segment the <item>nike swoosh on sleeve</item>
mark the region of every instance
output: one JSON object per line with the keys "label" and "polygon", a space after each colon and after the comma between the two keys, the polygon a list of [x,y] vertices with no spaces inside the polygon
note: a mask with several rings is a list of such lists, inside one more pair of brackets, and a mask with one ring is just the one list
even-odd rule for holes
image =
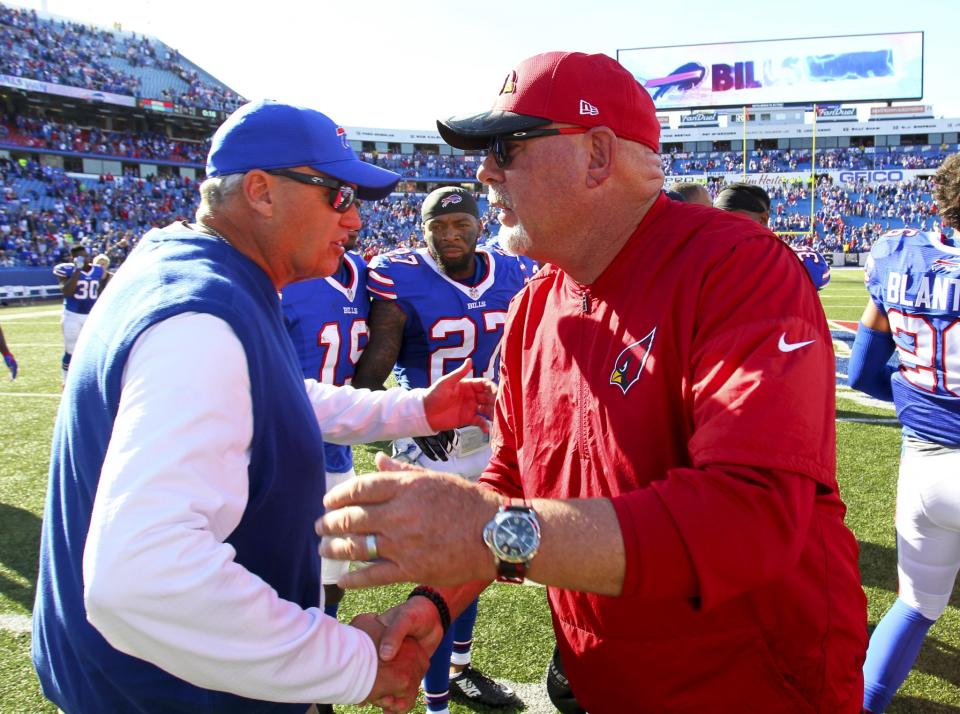
{"label": "nike swoosh on sleeve", "polygon": [[779,337],[778,348],[781,352],[788,353],[809,345],[815,342],[815,340],[804,341],[793,343],[788,343],[786,340],[786,334],[785,332]]}

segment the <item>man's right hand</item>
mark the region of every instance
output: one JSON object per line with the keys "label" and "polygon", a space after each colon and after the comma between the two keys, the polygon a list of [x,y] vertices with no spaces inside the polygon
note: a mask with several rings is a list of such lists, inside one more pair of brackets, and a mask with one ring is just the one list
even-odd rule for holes
{"label": "man's right hand", "polygon": [[442,431],[434,435],[430,436],[413,437],[413,439],[426,457],[434,461],[448,461],[448,450],[454,439],[454,429]]}
{"label": "man's right hand", "polygon": [[[425,674],[429,665],[429,656],[419,642],[412,637],[404,637],[389,662],[379,658],[377,672],[374,684],[364,703],[378,706],[389,714],[402,714],[411,710],[416,704],[421,680]],[[360,614],[351,621],[350,625],[362,630],[371,637],[378,652],[386,627],[375,614]]]}

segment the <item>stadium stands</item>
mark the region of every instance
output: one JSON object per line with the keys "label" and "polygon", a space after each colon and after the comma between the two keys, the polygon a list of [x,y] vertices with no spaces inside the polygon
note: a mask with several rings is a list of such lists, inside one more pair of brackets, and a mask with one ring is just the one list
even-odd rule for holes
{"label": "stadium stands", "polygon": [[[946,157],[958,151],[958,144],[911,146],[848,148],[832,148],[816,151],[817,169],[871,170],[894,168],[935,170]],[[687,153],[677,152],[664,153],[661,157],[664,173],[677,176],[708,173],[734,173],[743,171],[743,152],[725,151]],[[809,150],[777,150],[754,150],[748,152],[748,173],[810,172],[812,166],[813,153]]]}
{"label": "stadium stands", "polygon": [[122,262],[139,237],[152,226],[166,224],[176,220],[193,218],[197,195],[195,183],[187,178],[160,176],[143,178],[102,176],[94,179],[82,179],[69,176],[61,170],[29,162],[1,161],[0,167],[0,263],[4,266],[51,266],[57,263],[75,242],[83,241],[92,253],[107,252],[115,264]]}
{"label": "stadium stands", "polygon": [[[79,24],[0,5],[0,75],[49,83],[8,97],[0,127],[0,178],[0,268],[53,265],[75,241],[85,241],[93,251],[109,250],[115,266],[149,227],[192,217],[211,131],[243,98],[156,38]],[[746,172],[762,183],[772,197],[771,227],[796,242],[830,254],[867,252],[877,235],[892,228],[909,227],[932,230],[939,226],[926,176],[958,148],[956,133],[909,136],[909,141],[845,140],[849,146],[822,148],[759,148],[746,152]],[[401,192],[384,201],[364,203],[361,248],[368,257],[391,248],[418,244],[419,203],[424,193],[441,183],[474,183],[481,155],[443,152],[437,143],[353,141],[363,159],[401,174]],[[744,173],[743,156],[733,141],[713,143],[728,150],[679,151],[711,145],[708,141],[668,143],[662,156],[663,171],[670,177],[690,177],[705,182],[711,193]],[[52,87],[70,86],[136,97],[147,104],[129,102],[101,110],[93,101],[81,106],[64,101]],[[485,214],[482,240],[498,231],[495,214],[480,202]],[[808,175],[815,163],[819,175],[811,207]]]}
{"label": "stadium stands", "polygon": [[37,117],[18,115],[15,120],[2,126],[5,131],[0,130],[0,145],[47,149],[78,154],[95,154],[120,159],[153,159],[187,163],[202,168],[208,148],[208,142],[180,140],[173,140],[158,132],[144,132],[140,133],[108,131],[93,127],[84,127]]}
{"label": "stadium stands", "polygon": [[[202,167],[208,147],[208,141],[173,140],[157,132],[131,132],[111,131],[64,122],[30,111],[0,126],[0,144],[102,155],[120,158],[164,159]],[[818,169],[847,169],[861,171],[895,168],[934,170],[944,158],[958,150],[958,144],[936,146],[871,147],[818,150],[816,157]],[[408,154],[364,151],[360,154],[364,160],[397,172],[403,177],[421,180],[473,180],[481,158],[476,155],[444,155],[419,151]],[[737,173],[743,170],[742,155],[736,151],[719,152],[663,153],[662,163],[665,174],[673,176]],[[813,154],[808,150],[756,150],[748,152],[748,173],[810,172]]]}
{"label": "stadium stands", "polygon": [[[195,181],[170,175],[141,178],[133,176],[82,178],[33,162],[7,161],[0,163],[0,265],[53,265],[75,240],[87,241],[95,251],[125,241],[129,248],[150,227],[192,217],[196,203]],[[827,252],[868,252],[874,238],[886,230],[904,227],[933,230],[939,226],[935,206],[926,179],[874,184],[863,179],[838,185],[828,177],[820,177],[813,209],[816,238],[794,236],[794,243]],[[417,245],[421,193],[397,194],[383,201],[362,203],[363,227],[361,249],[370,256],[396,247]],[[809,233],[811,216],[809,190],[801,179],[791,179],[764,185],[771,197],[771,229],[780,232]],[[494,235],[498,225],[483,201],[480,207],[488,212],[484,223],[486,235]],[[723,183],[710,182],[707,187],[714,194]],[[115,249],[115,265],[125,254],[124,250]]]}
{"label": "stadium stands", "polygon": [[246,100],[191,63],[184,61],[177,51],[153,39],[142,36],[40,17],[34,10],[20,10],[0,5],[0,74],[135,97],[169,100],[183,106],[230,111]]}

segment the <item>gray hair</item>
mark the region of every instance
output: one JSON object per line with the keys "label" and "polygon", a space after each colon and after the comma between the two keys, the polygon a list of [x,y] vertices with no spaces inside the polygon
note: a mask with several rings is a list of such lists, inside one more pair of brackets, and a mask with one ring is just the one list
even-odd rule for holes
{"label": "gray hair", "polygon": [[223,204],[230,196],[238,191],[243,180],[245,174],[239,173],[218,177],[208,178],[202,182],[199,189],[201,198],[201,205],[210,208],[214,208]]}

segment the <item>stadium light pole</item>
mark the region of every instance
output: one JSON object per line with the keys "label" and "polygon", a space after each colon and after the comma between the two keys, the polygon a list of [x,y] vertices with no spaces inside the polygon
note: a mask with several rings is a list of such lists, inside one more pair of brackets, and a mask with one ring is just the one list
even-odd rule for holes
{"label": "stadium light pole", "polygon": [[743,181],[746,182],[747,178],[747,131],[748,111],[748,107],[744,104],[742,121],[743,125],[743,136],[742,140],[743,150],[742,166],[743,174]]}
{"label": "stadium light pole", "polygon": [[810,216],[810,235],[811,247],[815,242],[815,204],[817,187],[816,180],[816,138],[817,116],[817,104],[813,103],[812,143],[811,160],[811,193]]}

